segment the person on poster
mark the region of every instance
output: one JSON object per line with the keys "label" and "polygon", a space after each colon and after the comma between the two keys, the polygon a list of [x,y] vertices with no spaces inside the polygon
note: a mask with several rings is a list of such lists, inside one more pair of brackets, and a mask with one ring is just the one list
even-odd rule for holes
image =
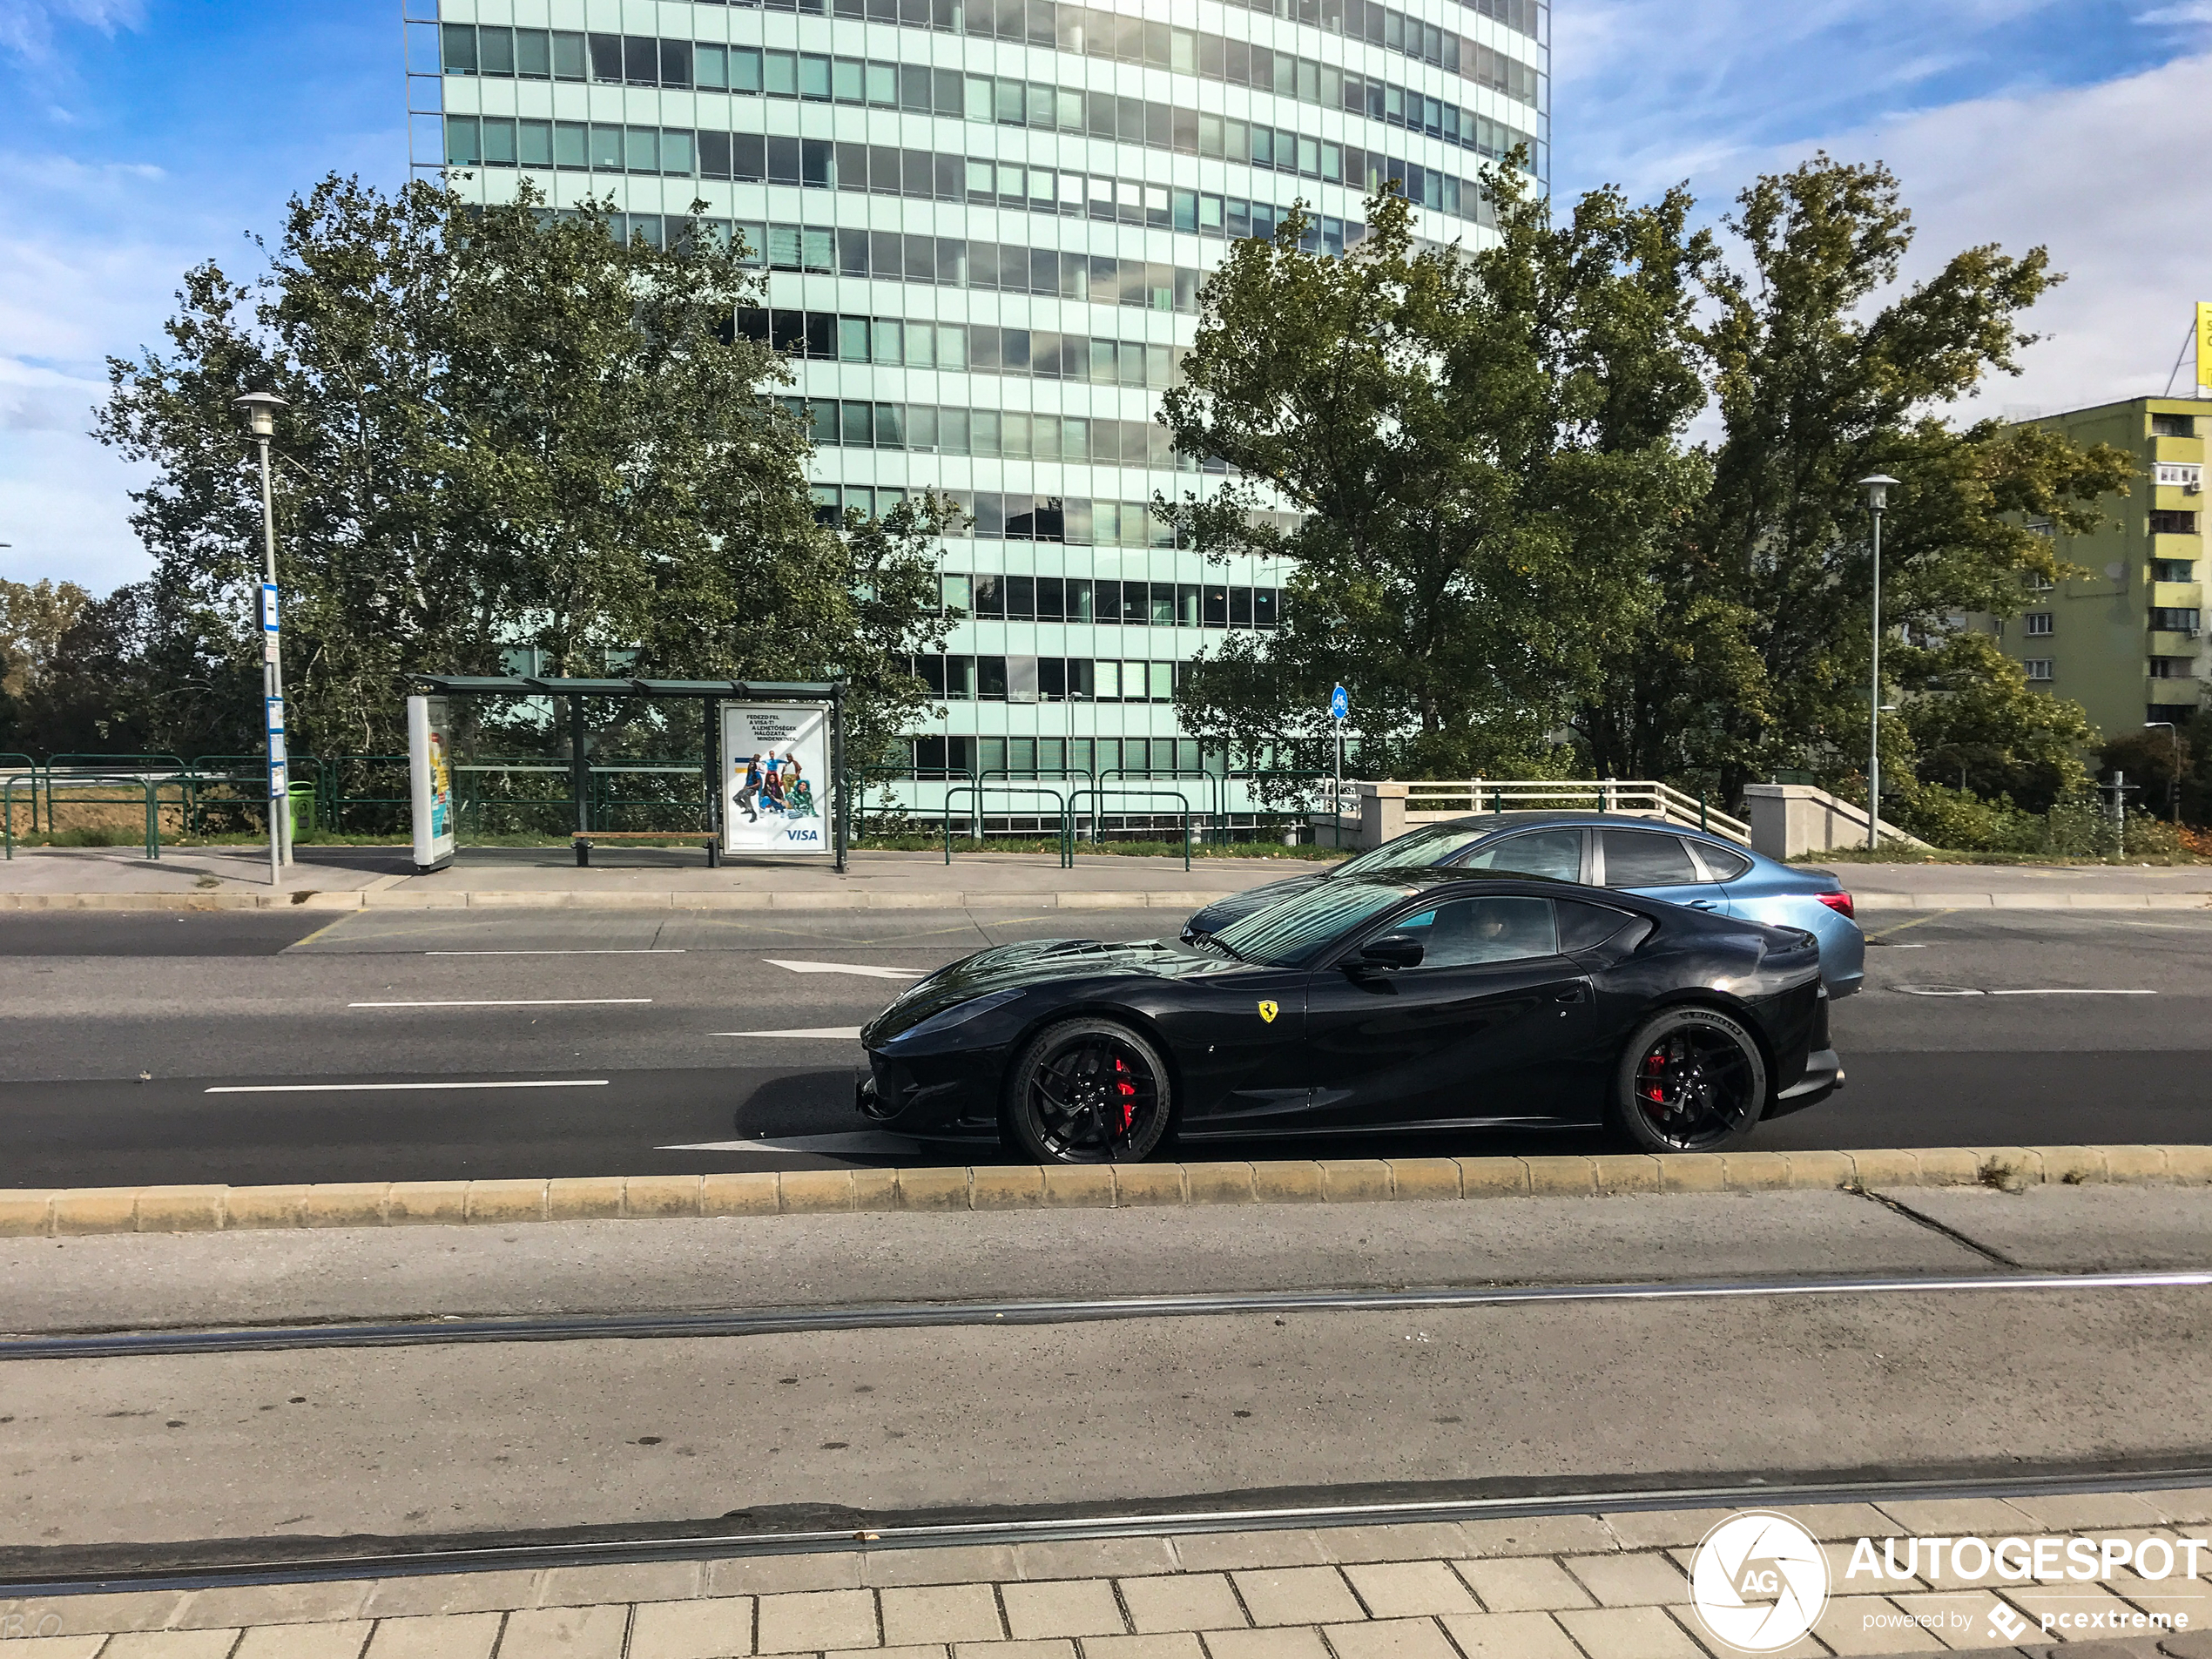
{"label": "person on poster", "polygon": [[[757,823],[759,816],[754,804],[761,799],[764,786],[763,756],[757,752],[745,762],[744,785],[736,798],[736,806],[745,812],[749,821]],[[772,752],[768,758],[772,765]]]}
{"label": "person on poster", "polygon": [[779,760],[771,750],[763,769],[762,803],[769,810],[779,815],[787,815],[788,806],[783,767],[791,763],[787,760]]}

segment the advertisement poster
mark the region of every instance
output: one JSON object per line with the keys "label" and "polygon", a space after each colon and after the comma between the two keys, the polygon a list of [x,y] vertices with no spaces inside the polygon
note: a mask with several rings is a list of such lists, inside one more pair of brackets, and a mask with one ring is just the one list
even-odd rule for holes
{"label": "advertisement poster", "polygon": [[456,849],[451,747],[447,698],[416,696],[407,698],[413,833],[413,860],[419,873],[440,868],[450,861]]}
{"label": "advertisement poster", "polygon": [[830,827],[829,708],[825,705],[725,704],[722,708],[723,851],[728,854],[834,855],[833,837]]}

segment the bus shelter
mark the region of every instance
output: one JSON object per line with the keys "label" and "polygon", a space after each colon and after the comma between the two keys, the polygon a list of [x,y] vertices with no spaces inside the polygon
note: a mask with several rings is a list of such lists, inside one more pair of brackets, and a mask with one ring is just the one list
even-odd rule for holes
{"label": "bus shelter", "polygon": [[408,680],[422,692],[407,698],[415,867],[422,872],[443,867],[456,848],[450,703],[455,698],[558,698],[566,723],[576,819],[574,840],[577,865],[588,867],[594,841],[682,839],[689,831],[613,831],[591,823],[587,706],[594,698],[691,701],[700,705],[706,769],[717,782],[705,792],[710,820],[705,833],[710,866],[732,857],[825,858],[841,873],[847,868],[849,831],[844,790],[843,683],[631,679],[416,674]]}

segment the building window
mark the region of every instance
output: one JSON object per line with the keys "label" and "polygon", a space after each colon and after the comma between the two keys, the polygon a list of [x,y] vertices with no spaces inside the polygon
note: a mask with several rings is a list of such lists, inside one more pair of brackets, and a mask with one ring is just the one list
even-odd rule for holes
{"label": "building window", "polygon": [[2194,511],[2166,510],[2152,510],[2149,515],[2149,528],[2153,535],[2193,536],[2198,534],[2198,516]]}
{"label": "building window", "polygon": [[2155,679],[2183,679],[2194,678],[2195,659],[2192,658],[2154,657],[2149,659],[2148,677]]}
{"label": "building window", "polygon": [[2195,435],[2195,417],[2189,415],[2154,413],[2151,417],[2151,429],[2153,436],[2189,438]]}
{"label": "building window", "polygon": [[2153,562],[2152,570],[2153,581],[2162,583],[2189,583],[2195,580],[2194,562],[2184,560],[2159,559]]}
{"label": "building window", "polygon": [[2025,632],[2029,637],[2052,636],[2054,631],[2054,615],[2049,612],[2030,612],[2025,617]]}
{"label": "building window", "polygon": [[2155,631],[2183,632],[2194,635],[2199,631],[2200,611],[2195,608],[2152,607],[2149,612],[2149,627]]}
{"label": "building window", "polygon": [[2027,678],[2031,681],[2047,682],[2054,680],[2054,660],[2049,658],[2030,658],[2024,661],[2023,664]]}

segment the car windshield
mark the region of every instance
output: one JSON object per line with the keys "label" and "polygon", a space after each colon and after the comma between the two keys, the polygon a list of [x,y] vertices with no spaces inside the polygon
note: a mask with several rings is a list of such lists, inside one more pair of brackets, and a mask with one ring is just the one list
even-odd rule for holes
{"label": "car windshield", "polygon": [[1393,883],[1362,881],[1327,881],[1293,898],[1236,921],[1216,934],[1217,941],[1247,962],[1279,967],[1300,966],[1327,944],[1406,896],[1407,888]]}
{"label": "car windshield", "polygon": [[1449,825],[1436,825],[1420,828],[1358,856],[1338,867],[1334,873],[1339,877],[1364,875],[1438,864],[1482,837],[1494,833],[1494,829]]}

